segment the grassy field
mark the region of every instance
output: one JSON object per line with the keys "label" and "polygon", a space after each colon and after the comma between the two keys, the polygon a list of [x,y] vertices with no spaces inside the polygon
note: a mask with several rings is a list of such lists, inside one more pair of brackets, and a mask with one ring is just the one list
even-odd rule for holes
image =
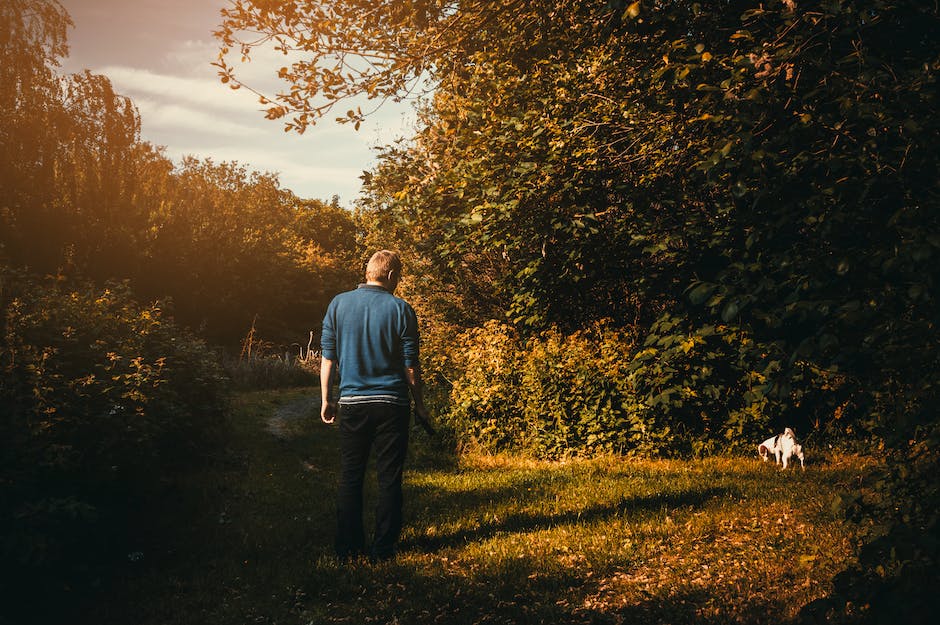
{"label": "grassy field", "polygon": [[829,592],[832,577],[854,560],[860,530],[831,513],[831,500],[841,488],[853,484],[866,469],[866,460],[809,451],[806,471],[780,471],[753,458],[694,461],[639,461],[616,459],[544,463],[506,457],[452,458],[416,432],[406,479],[406,524],[399,558],[391,563],[338,565],[331,560],[337,458],[335,429],[319,423],[312,389],[239,395],[232,418],[234,430],[229,450],[175,491],[165,509],[186,511],[187,522],[168,516],[159,535],[141,536],[139,550],[128,555],[122,582],[88,611],[89,621],[105,624],[184,624],[451,623],[780,623],[794,617],[800,606]]}

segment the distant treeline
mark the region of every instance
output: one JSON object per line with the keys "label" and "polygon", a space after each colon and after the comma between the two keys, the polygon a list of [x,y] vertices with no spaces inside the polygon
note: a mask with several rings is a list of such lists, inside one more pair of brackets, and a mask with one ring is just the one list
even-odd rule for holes
{"label": "distant treeline", "polygon": [[140,300],[168,299],[175,319],[216,344],[236,344],[257,319],[265,334],[280,341],[306,339],[306,329],[315,326],[331,294],[356,282],[359,261],[352,215],[334,201],[302,200],[280,186],[275,175],[255,173],[235,164],[188,158],[175,165],[157,148],[140,140],[140,118],[132,101],[115,93],[107,77],[88,73],[64,76],[55,70],[64,45],[64,15],[50,3],[13,3],[4,7],[5,59],[0,76],[8,86],[0,97],[3,124],[0,133],[0,262],[34,276],[53,275],[65,280],[80,278],[99,283],[126,280]]}
{"label": "distant treeline", "polygon": [[132,101],[115,93],[107,77],[86,72],[63,76],[57,64],[66,52],[67,14],[56,1],[14,0],[0,4],[0,227],[0,491],[0,586],[5,591],[0,623],[72,621],[71,608],[107,582],[131,543],[180,512],[166,503],[176,484],[195,464],[224,459],[224,427],[230,383],[220,365],[219,346],[238,354],[241,341],[253,329],[273,345],[307,344],[310,330],[317,327],[331,295],[355,285],[360,271],[359,246],[352,215],[333,201],[303,200],[279,186],[276,176],[251,172],[236,164],[186,159],[175,165],[157,148],[140,140],[140,117]]}

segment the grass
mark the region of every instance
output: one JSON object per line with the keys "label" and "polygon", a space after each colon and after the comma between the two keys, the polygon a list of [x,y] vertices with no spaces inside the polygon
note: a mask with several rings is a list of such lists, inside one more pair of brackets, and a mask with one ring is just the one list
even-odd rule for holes
{"label": "grass", "polygon": [[453,457],[433,447],[422,433],[414,436],[406,480],[406,523],[399,558],[392,563],[339,565],[331,559],[337,455],[336,429],[319,423],[311,389],[244,393],[236,400],[230,449],[177,489],[166,510],[184,511],[184,524],[176,511],[162,520],[162,531],[140,538],[140,550],[124,563],[124,581],[88,610],[88,622],[164,625],[198,623],[226,624],[413,623],[779,623],[795,616],[800,606],[829,593],[833,576],[854,561],[861,529],[834,515],[829,504],[838,491],[856,482],[870,461],[852,456],[809,454],[807,470],[782,472],[756,458],[718,458],[699,461],[640,461],[611,458],[551,464],[510,457]]}

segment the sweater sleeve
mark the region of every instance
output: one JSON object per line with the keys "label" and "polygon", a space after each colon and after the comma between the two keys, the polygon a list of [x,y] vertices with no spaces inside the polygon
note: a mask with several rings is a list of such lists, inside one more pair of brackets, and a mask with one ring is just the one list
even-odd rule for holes
{"label": "sweater sleeve", "polygon": [[419,367],[419,333],[416,313],[412,307],[408,304],[404,302],[404,326],[401,338],[402,349],[404,364],[407,367]]}
{"label": "sweater sleeve", "polygon": [[336,361],[335,315],[335,298],[330,304],[324,317],[322,325],[321,338],[321,357],[332,361]]}

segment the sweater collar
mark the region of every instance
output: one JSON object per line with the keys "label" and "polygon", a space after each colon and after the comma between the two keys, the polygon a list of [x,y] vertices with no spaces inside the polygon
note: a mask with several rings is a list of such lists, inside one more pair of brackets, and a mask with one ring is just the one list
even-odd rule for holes
{"label": "sweater collar", "polygon": [[387,289],[381,286],[363,283],[360,283],[357,288],[360,289],[371,290],[388,293],[390,292]]}

